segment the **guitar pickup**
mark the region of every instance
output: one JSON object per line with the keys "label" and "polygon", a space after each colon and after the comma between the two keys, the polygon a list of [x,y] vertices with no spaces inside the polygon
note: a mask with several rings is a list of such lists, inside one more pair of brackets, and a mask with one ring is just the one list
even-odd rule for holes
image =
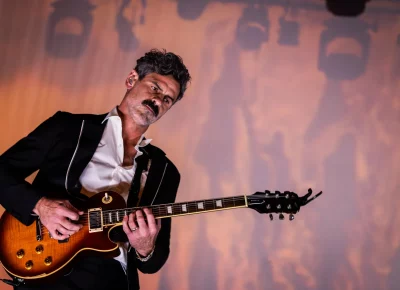
{"label": "guitar pickup", "polygon": [[89,233],[91,233],[103,231],[103,223],[102,212],[102,208],[92,208],[88,210],[89,228]]}

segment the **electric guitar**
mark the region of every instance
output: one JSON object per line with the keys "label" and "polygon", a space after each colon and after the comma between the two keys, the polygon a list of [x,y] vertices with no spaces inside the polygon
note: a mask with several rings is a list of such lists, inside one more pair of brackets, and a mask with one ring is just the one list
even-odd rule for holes
{"label": "electric guitar", "polygon": [[[41,223],[39,217],[31,226],[26,226],[20,222],[9,213],[5,211],[0,220],[0,260],[5,270],[19,282],[32,282],[47,278],[66,269],[68,264],[82,251],[94,251],[105,254],[110,253],[118,249],[118,245],[109,239],[110,230],[121,225],[123,217],[140,208],[126,208],[125,201],[119,194],[110,191],[99,193],[90,198],[87,203],[87,209],[78,222],[83,225],[82,229],[65,240],[58,240],[51,238],[49,232]],[[305,196],[299,197],[296,193],[287,191],[283,192],[257,192],[252,195],[237,196],[149,206],[156,219],[164,218],[239,208],[251,208],[261,213],[267,213],[273,219],[272,213],[279,213],[279,219],[284,220],[284,213],[289,214],[289,220],[293,220],[296,213],[304,206],[323,193],[321,192],[311,198],[312,191],[310,188]]]}

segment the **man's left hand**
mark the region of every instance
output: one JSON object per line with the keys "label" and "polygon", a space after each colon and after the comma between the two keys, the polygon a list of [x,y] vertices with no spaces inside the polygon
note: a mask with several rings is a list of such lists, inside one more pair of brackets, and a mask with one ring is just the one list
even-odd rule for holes
{"label": "man's left hand", "polygon": [[128,216],[125,216],[122,222],[123,226],[123,229],[127,236],[132,247],[136,249],[139,254],[144,257],[148,256],[154,248],[157,236],[161,228],[161,224],[160,220],[156,221],[150,209],[145,208],[142,210],[138,210],[132,213]]}

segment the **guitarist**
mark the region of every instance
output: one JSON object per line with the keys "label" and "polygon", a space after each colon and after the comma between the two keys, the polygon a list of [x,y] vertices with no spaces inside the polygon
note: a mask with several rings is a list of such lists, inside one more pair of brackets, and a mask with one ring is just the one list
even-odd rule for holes
{"label": "guitarist", "polygon": [[[150,144],[151,140],[144,138],[144,134],[152,123],[158,120],[182,98],[191,77],[180,57],[164,50],[152,50],[137,60],[136,66],[129,74],[125,82],[127,90],[121,104],[105,115],[75,114],[64,112],[58,112],[40,125],[36,129],[5,152],[0,158],[0,204],[23,224],[30,225],[38,215],[42,223],[49,231],[53,239],[64,240],[81,229],[78,219],[83,213],[79,204],[95,193],[107,190],[118,192],[125,199],[128,207],[142,206],[174,202],[180,179],[179,172],[162,150]],[[144,273],[155,273],[165,264],[169,254],[171,219],[156,220],[149,209],[145,208],[124,217],[119,246],[119,257],[109,258],[95,255],[79,259],[70,272],[56,281],[46,282],[42,285],[15,285],[15,289],[139,289],[138,270]],[[26,183],[25,178],[37,170],[40,170],[32,184]]]}

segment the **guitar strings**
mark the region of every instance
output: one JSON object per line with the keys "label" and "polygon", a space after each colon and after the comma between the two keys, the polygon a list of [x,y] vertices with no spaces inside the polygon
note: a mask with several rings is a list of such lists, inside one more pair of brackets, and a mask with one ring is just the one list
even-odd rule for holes
{"label": "guitar strings", "polygon": [[[183,215],[193,213],[200,213],[206,211],[220,209],[226,209],[233,208],[237,206],[244,206],[245,196],[234,196],[236,197],[231,197],[216,199],[201,200],[195,201],[166,204],[156,205],[146,207],[152,210],[153,215],[157,218],[170,216],[176,214]],[[106,210],[102,211],[103,218],[109,216],[105,219],[109,219],[110,223],[105,223],[105,225],[112,225],[123,221],[119,220],[119,213],[129,214],[136,210],[144,208],[147,206],[135,207],[130,208]],[[101,215],[89,216],[89,211],[84,211],[84,213],[76,222],[84,225],[85,226],[89,226],[89,219],[94,223],[101,224]],[[48,233],[47,228],[43,225],[41,225],[42,233]],[[215,207],[215,201],[221,201],[221,207]],[[182,205],[186,206],[187,211],[182,210]],[[199,208],[199,203],[203,203],[203,208]],[[241,205],[236,205],[235,202],[241,202]],[[167,211],[170,206],[171,212]],[[94,210],[93,213],[97,213]]]}

